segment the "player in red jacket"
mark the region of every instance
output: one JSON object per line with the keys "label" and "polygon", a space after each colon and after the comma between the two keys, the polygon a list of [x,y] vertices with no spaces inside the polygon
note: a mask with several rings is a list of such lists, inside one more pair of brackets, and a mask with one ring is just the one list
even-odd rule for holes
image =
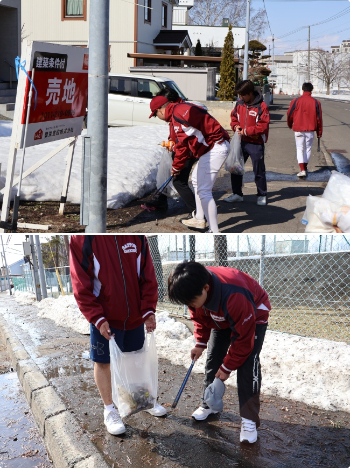
{"label": "player in red jacket", "polygon": [[313,88],[313,84],[306,82],[302,85],[303,95],[293,100],[292,101],[287,112],[287,123],[289,127],[295,131],[295,137],[298,163],[301,171],[296,176],[303,178],[307,176],[307,168],[311,154],[311,149],[314,137],[314,132],[316,132],[318,138],[322,138],[322,114],[321,103],[316,99],[311,96]]}
{"label": "player in red jacket", "polygon": [[[268,108],[259,92],[255,91],[253,82],[249,80],[244,80],[236,85],[236,92],[240,95],[240,99],[237,103],[231,114],[231,128],[241,136],[241,146],[245,163],[250,155],[251,157],[257,190],[257,205],[266,205],[267,185],[266,180],[264,156],[265,152],[265,144],[268,138],[269,124],[270,119]],[[242,187],[243,181],[243,175],[231,174],[232,195],[223,199],[227,202],[243,202],[243,197]]]}
{"label": "player in red jacket", "polygon": [[[194,216],[191,214],[195,211],[196,207],[195,197],[193,192],[189,186],[188,182],[191,170],[194,164],[197,160],[193,157],[191,157],[186,160],[186,164],[173,180],[173,185],[185,204],[189,214],[182,219],[190,219]],[[156,96],[163,96],[167,98],[169,102],[176,103],[184,102],[179,96],[177,92],[173,89],[165,86]],[[145,205],[151,208],[156,209],[163,210],[167,209],[167,195],[161,194],[155,201],[145,202]],[[168,140],[173,143],[174,147],[176,140],[176,134],[171,120],[169,123],[169,135]],[[168,150],[171,152],[172,160],[176,156],[171,146]]]}
{"label": "player in red jacket", "polygon": [[[240,411],[242,421],[240,441],[254,443],[257,439],[257,428],[260,424],[259,414],[260,402],[261,371],[259,358],[267,328],[270,306],[268,295],[252,277],[236,269],[223,267],[206,267],[196,262],[184,262],[175,267],[168,279],[168,290],[170,301],[187,305],[195,328],[196,345],[191,351],[191,359],[197,360],[208,346],[205,372],[204,391],[217,377],[224,381],[229,378],[231,372],[237,370],[237,382]],[[191,415],[197,420],[203,420],[215,412],[204,403]]]}
{"label": "player in red jacket", "polygon": [[[72,235],[70,243],[70,264],[73,292],[79,308],[90,324],[90,357],[94,364],[94,372],[95,380],[104,404],[104,422],[109,433],[116,435],[124,433],[126,429],[112,400],[109,347],[109,341],[113,334],[119,348],[126,352],[137,351],[143,347],[145,336],[144,327],[149,333],[156,329],[155,313],[158,295],[158,286],[147,240],[144,236],[128,235],[109,236],[105,235]],[[166,414],[166,409],[156,403],[148,412],[155,416],[162,416]]]}
{"label": "player in red jacket", "polygon": [[227,157],[229,146],[229,135],[213,117],[204,109],[188,102],[174,103],[169,102],[165,97],[157,96],[150,102],[151,113],[150,117],[155,116],[172,124],[176,135],[176,140],[173,150],[175,154],[172,169],[172,174],[175,178],[184,168],[188,159],[194,157],[198,159],[198,163],[192,172],[192,183],[195,191],[196,211],[191,219],[183,219],[182,223],[188,227],[201,230],[205,229],[205,217],[208,222],[210,232],[219,232],[217,217],[217,209],[212,193],[212,189],[220,169]]}

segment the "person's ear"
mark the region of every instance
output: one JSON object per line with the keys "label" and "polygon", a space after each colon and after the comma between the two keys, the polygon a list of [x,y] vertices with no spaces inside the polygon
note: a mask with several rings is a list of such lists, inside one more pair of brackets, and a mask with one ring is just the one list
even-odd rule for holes
{"label": "person's ear", "polygon": [[204,288],[203,289],[207,292],[208,292],[210,288],[209,285],[210,284],[205,284]]}

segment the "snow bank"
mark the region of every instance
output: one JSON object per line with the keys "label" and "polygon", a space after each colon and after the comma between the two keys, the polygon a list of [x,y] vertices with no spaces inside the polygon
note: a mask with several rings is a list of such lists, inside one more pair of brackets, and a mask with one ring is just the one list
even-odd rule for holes
{"label": "snow bank", "polygon": [[[134,199],[141,197],[156,187],[156,177],[157,169],[163,150],[157,143],[167,139],[169,131],[168,126],[153,125],[155,126],[111,128],[108,129],[108,170],[107,207],[116,209],[128,203]],[[22,181],[21,199],[41,201],[60,200],[65,170],[65,158],[69,149],[64,149]],[[81,172],[82,138],[79,137],[76,144],[68,193],[68,201],[75,203],[80,203],[81,191]],[[64,141],[58,141],[40,145],[26,149],[24,165],[24,171],[60,145]],[[0,121],[0,161],[2,161],[2,174],[6,174],[12,127],[12,122]],[[19,150],[17,156],[15,176],[19,174],[19,168],[23,150]],[[5,186],[5,179],[3,175],[0,179],[0,190]]]}
{"label": "snow bank", "polygon": [[[345,343],[312,338],[308,338],[276,332],[268,331],[266,335],[261,357],[263,379],[262,384],[262,394],[298,401],[326,410],[338,410],[350,412],[350,346]],[[157,322],[156,337],[158,356],[166,359],[177,365],[181,365],[187,368],[191,365],[190,351],[195,344],[195,340],[186,325],[170,317],[168,311],[163,311],[156,314]],[[38,316],[45,318],[50,318],[58,325],[70,328],[84,334],[89,334],[89,325],[80,312],[73,296],[61,296],[57,299],[46,299],[38,303],[34,303],[39,309]],[[16,293],[14,297],[20,304],[32,304],[34,297],[26,293]],[[193,368],[193,372],[204,373],[206,350]],[[226,383],[235,386],[237,381],[235,371]]]}

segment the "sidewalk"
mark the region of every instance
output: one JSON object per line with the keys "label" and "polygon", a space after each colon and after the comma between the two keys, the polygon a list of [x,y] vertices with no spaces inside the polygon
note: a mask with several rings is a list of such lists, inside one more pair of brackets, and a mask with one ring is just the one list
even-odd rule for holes
{"label": "sidewalk", "polygon": [[93,377],[92,363],[88,359],[89,337],[56,325],[52,320],[38,317],[37,308],[30,305],[20,305],[12,297],[0,294],[0,333],[6,337],[8,350],[21,382],[37,423],[55,467],[64,468],[144,467],[185,468],[213,468],[219,465],[246,468],[286,468],[304,466],[342,468],[350,465],[350,429],[349,414],[342,412],[333,412],[316,409],[301,403],[268,396],[262,396],[261,425],[258,442],[251,447],[239,443],[240,419],[238,415],[237,394],[236,388],[227,386],[225,396],[225,409],[222,413],[212,416],[205,422],[196,422],[189,416],[200,401],[203,375],[192,373],[177,408],[173,411],[170,407],[186,373],[185,367],[172,365],[165,359],[159,359],[159,402],[168,408],[167,418],[155,418],[144,412],[131,416],[126,421],[127,433],[119,438],[106,433],[103,421],[103,409]]}
{"label": "sidewalk", "polygon": [[[286,96],[276,96],[273,104],[270,108],[270,115],[271,119],[269,140],[266,146],[265,162],[268,186],[268,206],[256,206],[256,190],[250,157],[248,160],[244,177],[244,203],[227,203],[222,200],[231,193],[230,175],[222,168],[214,187],[214,197],[217,202],[219,227],[222,233],[258,232],[277,233],[303,233],[305,229],[301,222],[308,194],[318,196],[322,194],[330,176],[330,171],[336,168],[321,141],[321,152],[317,153],[317,137],[314,141],[309,167],[309,174],[306,180],[300,180],[296,177],[299,167],[297,163],[294,134],[288,127],[286,121],[286,115],[291,99]],[[169,210],[164,213],[149,213],[137,208],[142,203],[138,201],[118,210],[122,221],[118,226],[118,232],[137,232],[148,233],[167,232],[188,233],[192,232],[179,222],[185,212],[183,202],[169,201]]]}

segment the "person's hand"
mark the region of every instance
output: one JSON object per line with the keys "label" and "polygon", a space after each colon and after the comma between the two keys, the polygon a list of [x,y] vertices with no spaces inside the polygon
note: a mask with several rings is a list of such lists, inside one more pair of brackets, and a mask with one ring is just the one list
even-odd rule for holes
{"label": "person's hand", "polygon": [[149,333],[155,330],[156,328],[156,321],[155,316],[156,315],[152,314],[145,320],[144,324],[145,323],[147,333]]}
{"label": "person's hand", "polygon": [[222,380],[223,381],[227,380],[230,376],[231,375],[224,372],[220,369],[219,369],[215,376],[215,378],[218,378]]}
{"label": "person's hand", "polygon": [[197,361],[199,359],[203,352],[205,348],[202,348],[196,347],[191,350],[191,360],[193,360]]}
{"label": "person's hand", "polygon": [[237,126],[236,129],[237,133],[240,135],[244,134],[243,133],[243,131],[241,127]]}
{"label": "person's hand", "polygon": [[108,340],[110,340],[112,335],[111,332],[110,327],[108,322],[106,321],[100,326],[99,330],[102,336],[103,336]]}
{"label": "person's hand", "polygon": [[169,152],[172,152],[173,150],[173,146],[174,148],[175,142],[170,140],[169,139],[168,143],[167,147],[166,147]]}
{"label": "person's hand", "polygon": [[179,173],[179,171],[178,170],[174,170],[173,167],[171,171],[171,176],[176,177]]}

